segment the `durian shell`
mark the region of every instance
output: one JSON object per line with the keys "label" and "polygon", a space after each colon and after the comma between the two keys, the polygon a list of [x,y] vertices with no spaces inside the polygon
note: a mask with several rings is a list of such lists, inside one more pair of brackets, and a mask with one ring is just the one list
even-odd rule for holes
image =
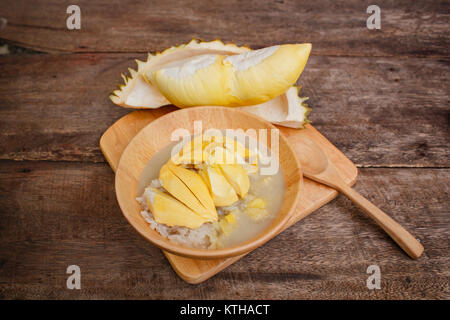
{"label": "durian shell", "polygon": [[114,90],[110,98],[113,103],[127,108],[144,109],[154,109],[171,103],[155,88],[152,91],[159,94],[153,105],[128,105],[126,101],[129,93],[137,81],[145,81],[151,88],[152,86],[143,75],[151,70],[155,70],[168,63],[204,54],[222,54],[227,55],[234,54],[238,54],[251,50],[246,47],[239,47],[234,44],[225,44],[219,40],[208,42],[203,42],[193,39],[187,44],[182,44],[178,46],[168,48],[162,52],[153,55],[149,53],[146,61],[135,60],[137,64],[137,70],[129,68],[130,76],[121,75],[124,81],[124,85],[119,85],[119,90]]}
{"label": "durian shell", "polygon": [[[193,39],[189,43],[171,47],[161,52],[154,55],[149,53],[146,61],[136,60],[137,66],[137,70],[129,69],[130,76],[121,75],[124,81],[110,96],[111,101],[117,105],[127,108],[140,109],[153,109],[172,104],[145,78],[144,74],[151,70],[155,70],[168,63],[204,54],[219,54],[230,55],[243,53],[252,50],[244,46],[239,47],[234,44],[224,44],[221,40],[216,40],[209,42],[203,42]],[[272,123],[283,126],[295,128],[303,128],[305,124],[309,122],[307,116],[311,110],[304,102],[308,98],[302,98],[298,96],[300,87],[292,87],[283,94],[262,104],[238,107],[240,109],[257,115]],[[144,85],[149,92],[151,91],[152,99],[144,104],[127,104],[127,100],[132,89],[137,85]],[[297,91],[297,95],[287,93],[295,88]]]}

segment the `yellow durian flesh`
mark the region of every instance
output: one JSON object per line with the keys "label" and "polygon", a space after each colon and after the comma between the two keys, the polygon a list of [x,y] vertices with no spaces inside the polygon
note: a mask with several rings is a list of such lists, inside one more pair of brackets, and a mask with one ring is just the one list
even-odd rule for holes
{"label": "yellow durian flesh", "polygon": [[248,209],[249,208],[253,208],[264,209],[267,207],[267,201],[261,198],[256,198],[252,200],[247,204]]}
{"label": "yellow durian flesh", "polygon": [[203,162],[208,163],[209,163],[212,161],[212,157],[215,149],[221,147],[223,143],[214,141],[210,143],[205,146],[202,153],[203,157]]}
{"label": "yellow durian flesh", "polygon": [[[160,171],[159,178],[161,182],[163,188],[175,198],[181,202],[189,208],[194,212],[200,216],[210,221],[215,220],[213,215],[203,206],[199,200],[189,188],[169,169],[169,165],[163,165]],[[216,216],[217,219],[217,213]]]}
{"label": "yellow durian flesh", "polygon": [[202,105],[241,106],[260,104],[284,93],[288,88],[294,84],[302,72],[310,53],[311,44],[297,44],[295,45],[284,45],[271,47],[231,56],[210,54],[179,61],[165,66],[158,70],[146,72],[145,75],[152,85],[156,86],[165,97],[172,103],[180,107],[186,107]]}
{"label": "yellow durian flesh", "polygon": [[237,155],[233,153],[229,150],[223,147],[219,146],[211,148],[212,149],[208,150],[209,156],[205,159],[205,163],[210,164],[208,165],[227,164],[234,164],[238,162],[239,161]]}
{"label": "yellow durian flesh", "polygon": [[257,222],[264,220],[269,217],[269,211],[265,209],[257,208],[253,208],[249,207],[245,209],[245,213],[254,221],[258,221]]}
{"label": "yellow durian flesh", "polygon": [[[198,173],[203,180],[207,186],[212,196],[211,188],[209,178],[207,173],[206,166],[198,171]],[[213,200],[214,202],[214,198],[213,196]]]}
{"label": "yellow durian flesh", "polygon": [[230,164],[237,163],[243,163],[245,158],[252,158],[255,154],[255,152],[250,150],[244,146],[241,142],[236,139],[229,137],[216,135],[218,136],[212,136],[212,141],[204,147],[203,152],[203,162],[207,163],[212,165],[222,163],[226,163]]}
{"label": "yellow durian flesh", "polygon": [[254,174],[258,173],[258,164],[250,164],[246,163],[248,164],[243,164],[241,165],[245,171],[248,175],[250,174]]}
{"label": "yellow durian flesh", "polygon": [[215,206],[229,206],[235,203],[238,199],[236,192],[223,175],[217,167],[207,166],[202,169],[200,174],[207,184],[213,198]]}
{"label": "yellow durian flesh", "polygon": [[238,195],[242,198],[246,196],[249,190],[250,186],[250,181],[248,177],[246,172],[242,166],[238,164],[219,164],[218,166],[226,179],[234,189]]}
{"label": "yellow durian flesh", "polygon": [[251,150],[245,147],[239,140],[236,136],[230,136],[224,135],[222,136],[214,136],[213,139],[215,143],[219,144],[235,155],[235,158],[241,160],[247,158],[253,158],[256,154],[256,148],[255,146],[255,150]]}
{"label": "yellow durian flesh", "polygon": [[157,223],[164,224],[171,227],[174,226],[181,226],[193,229],[198,228],[208,220],[200,216],[176,199],[154,188],[147,188],[144,194],[147,203],[152,213],[153,217]]}
{"label": "yellow durian flesh", "polygon": [[208,143],[207,137],[202,136],[204,135],[199,135],[190,140],[182,145],[181,150],[176,154],[171,157],[171,162],[175,164],[198,164],[203,162],[203,150],[204,146]]}
{"label": "yellow durian flesh", "polygon": [[224,146],[229,150],[234,153],[238,156],[242,158],[246,158],[251,157],[255,155],[255,151],[247,148],[239,141],[234,139],[230,139],[229,137],[224,137]]}
{"label": "yellow durian flesh", "polygon": [[209,190],[205,182],[200,175],[190,170],[177,166],[168,164],[169,170],[175,174],[187,187],[194,195],[199,201],[206,211],[206,216],[202,215],[204,217],[217,222],[218,217],[214,202],[209,192]]}
{"label": "yellow durian flesh", "polygon": [[210,165],[226,164],[233,165],[239,165],[244,170],[246,174],[254,174],[258,172],[258,152],[256,146],[253,151],[245,147],[239,140],[224,136],[214,137],[214,142],[208,145],[204,149],[203,156],[204,162]]}
{"label": "yellow durian flesh", "polygon": [[229,105],[231,97],[227,93],[228,89],[227,87],[231,70],[221,63],[225,56],[209,54],[175,62],[168,65],[161,69],[145,74],[150,82],[157,87],[170,102],[175,105],[181,107],[205,105]]}
{"label": "yellow durian flesh", "polygon": [[265,199],[259,198],[254,198],[254,199],[248,202],[245,209],[245,212],[252,220],[257,221],[261,221],[269,217],[269,212],[267,209],[267,202]]}
{"label": "yellow durian flesh", "polygon": [[230,137],[219,135],[211,135],[205,134],[197,136],[180,146],[178,146],[178,152],[171,157],[171,162],[176,165],[197,164],[204,163],[212,165],[223,163],[227,163],[231,164],[236,163],[243,163],[247,157],[252,165],[257,159],[257,151],[248,149],[238,140]]}
{"label": "yellow durian flesh", "polygon": [[266,48],[228,57],[223,62],[233,64],[234,70],[231,86],[231,95],[238,98],[238,102],[234,105],[243,106],[260,104],[268,101],[286,92],[297,80],[301,74],[307,62],[311,49],[311,44],[287,44],[285,45],[275,46]]}
{"label": "yellow durian flesh", "polygon": [[234,214],[232,213],[230,213],[226,215],[219,221],[218,225],[222,234],[226,236],[230,235],[236,227],[237,226],[237,222]]}

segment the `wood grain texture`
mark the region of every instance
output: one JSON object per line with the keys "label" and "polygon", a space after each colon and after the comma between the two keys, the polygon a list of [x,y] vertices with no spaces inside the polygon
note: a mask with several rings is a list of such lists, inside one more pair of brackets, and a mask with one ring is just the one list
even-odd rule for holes
{"label": "wood grain texture", "polygon": [[[365,26],[369,1],[304,1],[290,0],[208,1],[208,5],[196,0],[116,1],[78,1],[82,11],[82,31],[67,31],[65,21],[70,1],[44,0],[34,1],[16,0],[0,6],[0,41],[52,54],[31,54],[32,50],[15,49],[0,58],[0,298],[73,298],[202,299],[206,298],[327,299],[449,299],[449,187],[450,183],[449,126],[449,1],[380,0],[382,30],[368,30]],[[100,152],[98,145],[101,134],[127,111],[114,105],[106,98],[135,58],[143,59],[147,51],[153,52],[188,41],[193,37],[211,40],[217,37],[256,48],[284,42],[312,42],[314,50],[300,81],[313,109],[311,116],[314,126],[361,168],[356,189],[422,240],[427,251],[418,261],[412,261],[358,209],[342,196],[211,279],[197,286],[188,285],[177,277],[160,251],[134,232],[122,216],[116,203],[113,187],[113,173]],[[66,269],[69,264],[79,264],[82,271],[82,290],[65,290]],[[382,289],[369,291],[365,287],[367,265],[379,264],[382,274]]]}
{"label": "wood grain texture", "polygon": [[[405,254],[368,218],[348,200],[341,196],[312,215],[304,219],[210,280],[196,286],[188,285],[176,276],[159,249],[147,242],[127,224],[116,203],[114,191],[114,176],[108,165],[91,163],[31,161],[2,161],[0,168],[0,258],[0,297],[5,298],[74,298],[97,298],[180,299],[188,297],[193,299],[216,298],[297,299],[351,299],[366,298],[393,299],[450,298],[448,290],[449,264],[449,209],[441,204],[449,201],[450,169],[403,169],[361,168],[356,190],[390,213],[396,220],[414,233],[425,245],[426,251],[420,259],[413,261]],[[66,269],[69,264],[79,264],[82,274],[82,290],[65,290]],[[366,286],[366,268],[372,264],[379,264],[382,274],[382,290],[368,290]]]}
{"label": "wood grain texture", "polygon": [[[299,81],[303,86],[302,95],[310,97],[309,103],[313,110],[310,116],[314,125],[354,162],[359,166],[420,166],[445,167],[450,165],[450,159],[447,146],[450,138],[448,127],[450,93],[447,85],[449,64],[449,59],[417,59],[318,57],[312,56]],[[78,54],[74,55],[28,55],[0,57],[0,159],[86,161],[101,162],[105,161],[98,147],[100,136],[113,122],[129,111],[114,105],[108,99],[109,92],[121,81],[119,74],[135,64],[131,58],[143,58],[143,55],[99,54]],[[165,110],[175,110],[175,107],[165,107]]]}
{"label": "wood grain texture", "polygon": [[234,41],[240,45],[246,44],[258,48],[278,43],[307,42],[314,43],[313,55],[364,56],[447,56],[449,43],[448,31],[449,7],[448,1],[410,1],[381,0],[376,3],[381,8],[382,28],[375,31],[366,29],[366,19],[370,16],[366,12],[367,7],[374,3],[370,1],[351,0],[344,3],[323,0],[311,1],[280,0],[274,1],[247,0],[239,1],[158,0],[149,2],[129,1],[77,1],[82,13],[81,30],[68,31],[66,27],[66,9],[71,1],[46,0],[34,1],[31,9],[28,0],[15,0],[0,9],[0,16],[7,20],[7,26],[0,31],[0,39],[25,47],[46,52],[135,52],[160,51],[176,44],[181,44],[193,38],[212,40],[219,38],[225,41]]}

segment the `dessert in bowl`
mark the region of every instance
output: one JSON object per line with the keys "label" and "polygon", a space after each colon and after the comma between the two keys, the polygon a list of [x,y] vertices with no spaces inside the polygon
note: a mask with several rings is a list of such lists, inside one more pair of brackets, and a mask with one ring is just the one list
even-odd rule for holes
{"label": "dessert in bowl", "polygon": [[[196,107],[172,112],[152,122],[138,133],[127,146],[120,160],[116,175],[116,193],[119,204],[125,217],[140,234],[159,247],[174,254],[194,258],[209,259],[230,257],[243,254],[261,245],[276,235],[291,216],[301,195],[302,177],[299,162],[287,141],[273,125],[258,117],[236,109],[221,107]],[[182,141],[173,141],[175,137],[185,136]],[[202,128],[198,131],[199,123]]]}

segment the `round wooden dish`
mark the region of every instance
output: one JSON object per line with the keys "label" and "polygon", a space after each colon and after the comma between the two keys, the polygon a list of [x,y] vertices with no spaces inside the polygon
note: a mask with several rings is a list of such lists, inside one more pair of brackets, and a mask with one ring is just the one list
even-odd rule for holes
{"label": "round wooden dish", "polygon": [[144,237],[162,249],[177,255],[200,259],[213,259],[231,257],[246,253],[265,243],[276,235],[291,216],[300,196],[302,184],[302,175],[299,162],[294,152],[283,135],[279,133],[279,154],[280,166],[284,173],[286,184],[286,190],[282,207],[268,228],[256,237],[237,246],[211,250],[185,247],[172,242],[153,230],[140,214],[141,208],[136,199],[138,195],[138,184],[142,170],[155,153],[169,144],[172,132],[179,128],[184,128],[194,134],[194,121],[201,120],[203,131],[210,128],[223,129],[255,129],[259,136],[259,129],[268,129],[267,138],[269,149],[271,138],[271,129],[277,129],[273,125],[258,117],[232,108],[218,107],[197,107],[193,108],[181,109],[163,116],[152,122],[139,132],[131,141],[123,152],[116,172],[115,185],[117,199],[124,216],[135,229]]}

